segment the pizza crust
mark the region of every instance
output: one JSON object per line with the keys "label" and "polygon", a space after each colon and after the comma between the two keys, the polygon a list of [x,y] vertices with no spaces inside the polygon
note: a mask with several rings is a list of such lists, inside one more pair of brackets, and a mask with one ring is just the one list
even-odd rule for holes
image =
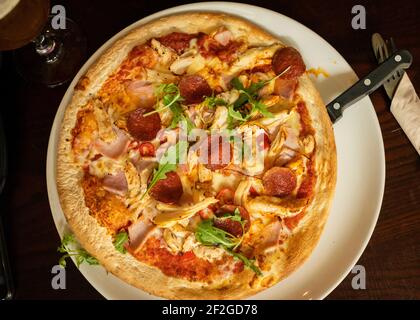
{"label": "pizza crust", "polygon": [[139,27],[117,41],[102,55],[82,78],[67,108],[61,126],[57,157],[57,186],[61,205],[72,231],[85,249],[100,261],[107,270],[130,284],[152,294],[170,299],[238,299],[252,295],[276,283],[286,277],[303,263],[316,245],[326,221],[334,191],[336,176],[336,155],[332,127],[323,102],[307,76],[302,76],[300,80],[299,93],[305,100],[316,133],[315,138],[317,147],[316,158],[316,171],[318,176],[315,188],[315,196],[304,219],[285,244],[285,252],[276,251],[270,259],[274,259],[271,271],[265,277],[258,277],[248,269],[230,278],[228,283],[215,282],[210,285],[166,276],[158,269],[142,263],[129,254],[121,254],[114,248],[111,235],[89,213],[89,209],[85,206],[83,191],[80,184],[83,174],[82,170],[73,161],[71,154],[71,131],[76,122],[77,111],[88,102],[91,94],[96,93],[110,74],[119,66],[128,53],[134,46],[145,42],[149,39],[175,31],[194,33],[200,31],[211,31],[220,26],[227,26],[236,35],[246,35],[251,45],[266,45],[280,41],[258,27],[242,19],[224,14],[214,13],[185,13],[161,18]]}

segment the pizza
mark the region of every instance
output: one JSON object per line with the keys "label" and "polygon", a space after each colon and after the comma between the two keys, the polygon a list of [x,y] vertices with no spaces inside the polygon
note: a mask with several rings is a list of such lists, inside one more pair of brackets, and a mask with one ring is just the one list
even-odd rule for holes
{"label": "pizza", "polygon": [[58,146],[56,179],[61,205],[69,225],[82,246],[109,271],[126,282],[151,294],[171,299],[237,299],[252,295],[275,284],[289,275],[301,265],[316,246],[327,218],[335,187],[336,173],[336,153],[332,126],[321,98],[308,76],[303,58],[297,49],[284,44],[279,39],[246,20],[222,13],[184,13],[161,18],[140,26],[114,42],[78,81],[62,121]]}

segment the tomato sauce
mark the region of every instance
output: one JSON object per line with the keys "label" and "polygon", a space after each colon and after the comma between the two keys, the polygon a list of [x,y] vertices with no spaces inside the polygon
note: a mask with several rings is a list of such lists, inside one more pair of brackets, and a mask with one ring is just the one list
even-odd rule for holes
{"label": "tomato sauce", "polygon": [[176,254],[171,253],[169,250],[161,246],[161,242],[156,238],[149,238],[143,246],[140,252],[135,255],[139,260],[152,265],[160,269],[167,276],[183,278],[194,281],[207,281],[212,276],[219,274],[219,270],[215,264],[213,264],[206,260],[197,257],[192,251]]}
{"label": "tomato sauce", "polygon": [[261,65],[253,67],[250,72],[253,73],[261,72],[263,73],[267,73],[273,70],[271,64],[263,64],[265,65]]}
{"label": "tomato sauce", "polygon": [[237,53],[244,43],[241,41],[231,41],[226,45],[224,46],[208,35],[203,33],[198,34],[198,39],[197,43],[200,49],[201,55],[206,58],[208,57],[212,57],[216,56],[222,61],[229,63],[233,62],[237,58]]}
{"label": "tomato sauce", "polygon": [[305,215],[305,211],[302,211],[302,212],[293,217],[288,218],[284,218],[284,223],[290,231],[291,230],[292,230],[297,227],[297,226],[300,221],[304,216]]}
{"label": "tomato sauce", "polygon": [[[233,266],[232,271],[235,273],[239,273],[243,271],[245,265],[240,261],[234,261],[233,257],[225,257],[219,260],[212,262],[206,260],[198,257],[191,251],[175,254],[162,246],[161,240],[151,236],[146,242],[138,253],[132,253],[137,259],[160,269],[165,275],[178,278],[183,278],[192,281],[199,281],[210,282],[215,276],[220,276],[223,270],[227,271],[231,268],[226,266]],[[222,266],[225,266],[222,271]]]}
{"label": "tomato sauce", "polygon": [[301,127],[300,136],[303,136],[310,135],[314,134],[314,131],[311,125],[311,119],[305,103],[300,101],[297,105],[297,110],[300,116],[300,121]]}
{"label": "tomato sauce", "polygon": [[173,32],[169,34],[159,38],[156,39],[163,44],[163,45],[173,49],[174,50],[179,54],[181,54],[184,50],[188,48],[190,43],[190,40],[198,36],[196,35],[198,34],[190,34],[178,32]]}

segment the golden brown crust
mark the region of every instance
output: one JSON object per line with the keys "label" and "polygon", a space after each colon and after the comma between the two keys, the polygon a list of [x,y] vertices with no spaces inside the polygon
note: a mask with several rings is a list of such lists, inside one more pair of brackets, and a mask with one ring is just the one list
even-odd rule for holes
{"label": "golden brown crust", "polygon": [[63,121],[58,145],[57,164],[57,184],[61,205],[71,228],[84,248],[98,259],[107,270],[129,283],[152,294],[171,299],[236,299],[249,296],[274,284],[294,271],[309,255],[317,243],[326,220],[334,190],[336,173],[335,146],[331,124],[321,98],[306,75],[300,78],[299,93],[305,101],[312,119],[317,147],[316,158],[316,171],[317,175],[314,198],[304,218],[284,245],[285,251],[278,252],[266,258],[267,263],[273,263],[271,270],[263,277],[258,277],[251,271],[246,269],[241,273],[229,278],[227,283],[217,282],[205,284],[166,276],[158,269],[142,263],[129,254],[122,254],[114,249],[111,235],[90,215],[85,203],[81,180],[84,172],[73,160],[71,149],[71,130],[75,126],[78,109],[87,103],[90,94],[96,94],[106,79],[121,63],[133,46],[146,42],[150,38],[162,36],[173,31],[192,33],[213,30],[219,26],[226,26],[236,35],[246,35],[251,45],[268,44],[280,41],[247,21],[229,15],[213,13],[186,13],[178,15],[161,18],[139,27],[114,43],[96,62],[83,77],[83,81],[76,87],[71,101],[67,107]]}

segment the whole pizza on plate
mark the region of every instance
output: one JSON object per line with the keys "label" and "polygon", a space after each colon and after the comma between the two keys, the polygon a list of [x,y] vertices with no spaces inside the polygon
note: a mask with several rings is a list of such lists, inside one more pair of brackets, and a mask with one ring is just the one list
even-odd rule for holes
{"label": "whole pizza on plate", "polygon": [[173,299],[231,299],[247,297],[273,285],[290,274],[308,257],[318,241],[327,218],[334,191],[336,176],[336,153],[332,127],[323,102],[306,74],[306,68],[300,53],[258,27],[240,18],[218,13],[185,13],[159,19],[139,27],[114,43],[79,80],[63,118],[57,156],[57,183],[61,205],[70,226],[82,246],[108,270],[125,281],[152,294]]}

